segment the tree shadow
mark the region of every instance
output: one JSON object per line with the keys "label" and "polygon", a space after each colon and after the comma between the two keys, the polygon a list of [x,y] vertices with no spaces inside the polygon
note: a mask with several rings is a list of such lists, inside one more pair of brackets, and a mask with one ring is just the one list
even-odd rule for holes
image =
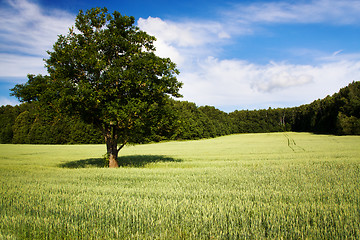
{"label": "tree shadow", "polygon": [[[132,155],[128,156],[124,156],[118,157],[118,162],[120,167],[135,167],[139,168],[144,167],[148,164],[152,163],[167,162],[182,162],[182,160],[160,155]],[[104,168],[108,167],[108,163],[106,162],[104,158],[90,158],[92,159],[87,159],[75,161],[67,162],[59,165],[60,167],[65,168]]]}
{"label": "tree shadow", "polygon": [[66,168],[104,168],[106,164],[104,158],[90,158],[92,159],[87,159],[75,161],[68,162],[60,164],[59,167]]}
{"label": "tree shadow", "polygon": [[120,167],[144,167],[148,164],[152,163],[167,162],[182,162],[182,160],[173,158],[171,157],[159,155],[132,155],[128,156],[122,156],[118,158],[118,162]]}

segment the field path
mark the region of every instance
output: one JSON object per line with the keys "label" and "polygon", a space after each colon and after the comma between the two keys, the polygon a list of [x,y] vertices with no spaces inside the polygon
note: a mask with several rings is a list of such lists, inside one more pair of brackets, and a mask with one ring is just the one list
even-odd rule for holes
{"label": "field path", "polygon": [[284,136],[287,138],[288,142],[288,146],[291,150],[292,148],[292,151],[297,152],[305,152],[305,149],[301,147],[296,144],[295,140],[286,133],[284,133]]}

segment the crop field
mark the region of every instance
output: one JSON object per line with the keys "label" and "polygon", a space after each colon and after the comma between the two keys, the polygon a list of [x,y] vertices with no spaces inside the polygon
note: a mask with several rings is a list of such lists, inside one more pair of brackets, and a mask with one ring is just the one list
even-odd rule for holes
{"label": "crop field", "polygon": [[104,145],[0,145],[0,239],[360,239],[360,136],[337,136],[287,132],[289,133],[247,134],[233,135],[205,140],[174,142],[129,146],[120,151],[120,169],[103,168]]}

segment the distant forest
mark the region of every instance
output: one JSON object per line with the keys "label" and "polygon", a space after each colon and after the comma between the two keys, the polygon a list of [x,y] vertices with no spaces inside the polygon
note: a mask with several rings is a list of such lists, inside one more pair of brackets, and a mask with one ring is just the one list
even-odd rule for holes
{"label": "distant forest", "polygon": [[[331,96],[298,107],[257,110],[243,110],[226,113],[211,106],[197,106],[193,102],[171,100],[168,108],[175,111],[173,117],[159,123],[151,133],[144,133],[138,136],[137,143],[156,142],[166,140],[185,140],[207,138],[240,133],[256,133],[288,131],[343,135],[360,135],[360,82],[352,82],[347,86]],[[49,108],[40,107],[37,102],[25,103],[16,106],[0,106],[0,143],[29,144],[91,144],[104,143],[102,133],[90,125],[77,118],[72,118],[60,115]]]}

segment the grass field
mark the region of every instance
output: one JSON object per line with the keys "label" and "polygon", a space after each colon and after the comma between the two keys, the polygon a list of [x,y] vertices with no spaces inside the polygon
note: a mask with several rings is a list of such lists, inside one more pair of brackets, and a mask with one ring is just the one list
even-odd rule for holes
{"label": "grass field", "polygon": [[272,133],[268,134],[244,134],[197,141],[169,142],[125,147],[120,153],[122,165],[119,169],[103,168],[102,156],[105,152],[105,145],[0,145],[0,239],[306,239],[360,239],[360,136],[340,136],[316,135],[305,133]]}

